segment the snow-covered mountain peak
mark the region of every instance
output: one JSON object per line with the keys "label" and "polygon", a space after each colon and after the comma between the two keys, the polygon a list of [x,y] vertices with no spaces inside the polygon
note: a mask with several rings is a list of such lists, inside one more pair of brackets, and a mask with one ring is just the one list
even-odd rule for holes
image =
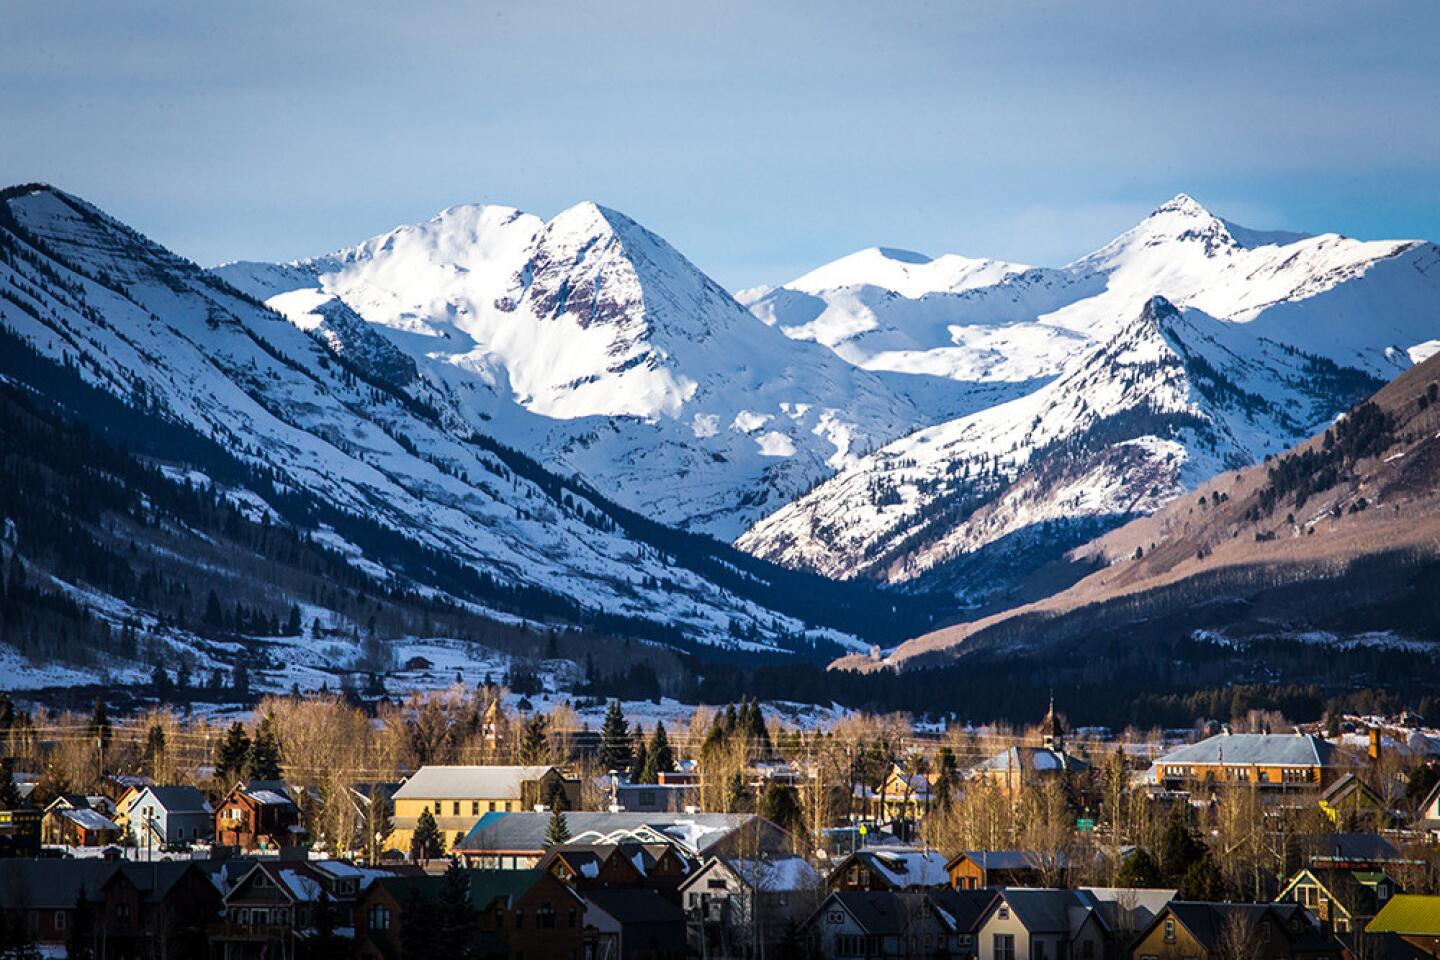
{"label": "snow-covered mountain peak", "polygon": [[815,294],[830,290],[864,286],[878,287],[915,300],[930,293],[952,293],[996,283],[1007,277],[1024,271],[1027,266],[986,258],[973,258],[950,254],[934,258],[913,251],[890,247],[877,246],[863,249],[826,264],[786,284],[785,289]]}

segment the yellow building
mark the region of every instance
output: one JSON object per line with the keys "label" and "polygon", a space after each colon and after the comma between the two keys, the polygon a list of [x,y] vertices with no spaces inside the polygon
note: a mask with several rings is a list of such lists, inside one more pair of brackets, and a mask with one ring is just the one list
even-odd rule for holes
{"label": "yellow building", "polygon": [[1298,790],[1322,788],[1332,783],[1339,771],[1339,760],[1335,747],[1323,738],[1302,734],[1234,734],[1226,732],[1180,748],[1158,759],[1155,766],[1156,782],[1167,789],[1182,790],[1213,789],[1232,786],[1253,786],[1269,790]]}
{"label": "yellow building", "polygon": [[558,793],[567,809],[575,809],[579,800],[579,781],[565,778],[556,768],[549,766],[452,766],[427,765],[415,772],[393,795],[392,832],[385,842],[385,849],[408,852],[415,827],[422,813],[430,811],[448,849],[457,835],[468,832],[486,812],[532,810],[536,805],[548,803]]}

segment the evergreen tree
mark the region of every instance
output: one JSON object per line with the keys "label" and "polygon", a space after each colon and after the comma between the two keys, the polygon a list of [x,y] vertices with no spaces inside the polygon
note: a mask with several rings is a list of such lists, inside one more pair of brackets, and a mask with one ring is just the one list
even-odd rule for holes
{"label": "evergreen tree", "polygon": [[159,723],[155,723],[148,729],[142,758],[143,768],[152,778],[164,759],[166,748],[166,739],[164,729]]}
{"label": "evergreen tree", "polygon": [[215,777],[228,789],[234,781],[244,776],[251,743],[244,727],[238,720],[230,725],[225,736],[217,746],[215,761]]}
{"label": "evergreen tree", "polygon": [[444,839],[438,828],[434,817],[430,810],[426,809],[419,816],[411,841],[410,855],[413,860],[426,860],[438,858],[443,851]]}
{"label": "evergreen tree", "polygon": [[769,779],[760,795],[758,814],[765,818],[788,832],[799,833],[804,830],[804,816],[796,788]]}
{"label": "evergreen tree", "polygon": [[643,779],[647,765],[648,751],[642,727],[637,723],[633,737],[631,766],[629,772],[630,780],[635,783],[650,782]]}
{"label": "evergreen tree", "polygon": [[624,772],[629,770],[632,760],[632,754],[628,723],[625,719],[618,700],[612,700],[607,710],[601,730],[601,741],[599,751],[599,759],[603,769]]}
{"label": "evergreen tree", "polygon": [[1116,874],[1116,886],[1123,888],[1156,888],[1162,886],[1163,880],[1160,866],[1149,852],[1142,847],[1137,847],[1131,855],[1122,862]]}
{"label": "evergreen tree", "polygon": [[438,946],[435,956],[459,960],[467,955],[472,946],[478,914],[471,900],[470,886],[471,882],[470,875],[452,859],[443,877],[438,899],[436,923]]}
{"label": "evergreen tree", "polygon": [[236,699],[243,701],[249,696],[249,682],[248,669],[244,663],[237,663],[233,671],[232,684]]}
{"label": "evergreen tree", "polygon": [[272,718],[268,714],[260,721],[245,760],[245,777],[251,780],[277,780],[281,777],[280,758],[281,747],[273,729]]}
{"label": "evergreen tree", "polygon": [[93,712],[88,728],[91,737],[97,740],[102,750],[108,748],[111,740],[113,730],[103,698],[97,697],[95,701]]}
{"label": "evergreen tree", "polygon": [[297,604],[292,604],[289,614],[286,627],[286,636],[300,636],[302,632],[301,617],[301,611]]}
{"label": "evergreen tree", "polygon": [[543,848],[548,849],[568,842],[571,836],[567,819],[563,810],[556,808],[552,809]]}
{"label": "evergreen tree", "polygon": [[549,753],[548,728],[548,717],[538,712],[525,721],[520,749],[521,764],[536,765],[544,763]]}
{"label": "evergreen tree", "polygon": [[14,779],[13,760],[7,757],[0,759],[0,810],[14,810],[23,806],[23,802]]}
{"label": "evergreen tree", "polygon": [[668,734],[662,720],[657,722],[646,753],[645,769],[642,774],[642,782],[651,783],[659,783],[659,774],[672,772],[675,768],[675,761],[673,749],[668,741]]}
{"label": "evergreen tree", "polygon": [[206,608],[203,620],[205,625],[217,629],[224,628],[224,614],[217,593],[212,589],[207,596]]}
{"label": "evergreen tree", "polygon": [[440,956],[436,918],[436,906],[424,898],[416,887],[412,889],[404,905],[400,941],[400,956],[405,957],[429,958]]}
{"label": "evergreen tree", "polygon": [[170,695],[171,689],[171,682],[169,677],[165,670],[158,665],[153,668],[151,680],[152,685],[158,697],[163,700]]}
{"label": "evergreen tree", "polygon": [[70,960],[92,960],[95,956],[95,913],[93,905],[86,895],[83,883],[78,888],[74,913],[66,932],[66,957]]}

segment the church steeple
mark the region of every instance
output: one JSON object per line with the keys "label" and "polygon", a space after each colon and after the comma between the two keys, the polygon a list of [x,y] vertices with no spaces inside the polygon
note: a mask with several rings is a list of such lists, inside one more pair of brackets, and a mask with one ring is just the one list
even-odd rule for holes
{"label": "church steeple", "polygon": [[1050,698],[1048,710],[1042,725],[1044,748],[1058,752],[1064,752],[1064,732],[1063,727],[1055,711],[1053,692]]}

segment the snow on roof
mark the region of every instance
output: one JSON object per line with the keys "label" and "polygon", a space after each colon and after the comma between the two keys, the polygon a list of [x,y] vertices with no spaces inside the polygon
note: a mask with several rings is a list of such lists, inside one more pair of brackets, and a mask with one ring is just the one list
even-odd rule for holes
{"label": "snow on roof", "polygon": [[278,873],[278,879],[296,900],[309,902],[320,900],[323,890],[319,882],[312,877],[295,869],[280,869]]}
{"label": "snow on roof", "polygon": [[1336,748],[1327,741],[1314,736],[1299,734],[1222,734],[1182,747],[1162,757],[1159,762],[1166,765],[1207,764],[1239,765],[1266,764],[1297,766],[1329,766],[1334,764]]}
{"label": "snow on roof", "polygon": [[113,821],[94,810],[83,808],[59,810],[61,816],[87,830],[105,830],[118,831],[119,827]]}
{"label": "snow on roof", "polygon": [[797,856],[770,859],[734,859],[724,861],[747,885],[764,892],[793,892],[817,888],[820,883],[819,873],[804,858]]}
{"label": "snow on roof", "polygon": [[936,886],[948,884],[947,858],[938,851],[907,848],[870,848],[859,853],[870,868],[881,874],[895,887]]}
{"label": "snow on roof", "polygon": [[521,789],[524,782],[538,780],[554,768],[549,766],[503,766],[491,765],[455,766],[427,765],[420,768],[394,794],[394,799],[521,799]]}
{"label": "snow on roof", "polygon": [[246,796],[263,805],[287,805],[292,802],[286,797],[276,792],[269,790],[255,790],[251,791],[246,791]]}

